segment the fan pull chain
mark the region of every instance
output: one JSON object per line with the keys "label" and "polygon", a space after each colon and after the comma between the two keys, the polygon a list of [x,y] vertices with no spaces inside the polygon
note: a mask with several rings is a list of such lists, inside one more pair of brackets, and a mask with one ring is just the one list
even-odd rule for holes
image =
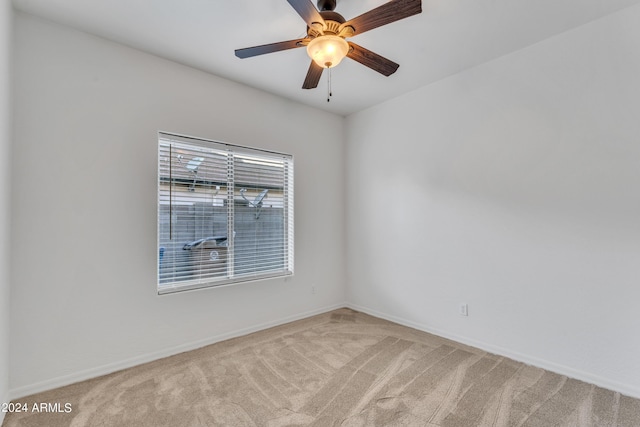
{"label": "fan pull chain", "polygon": [[328,93],[327,102],[330,102],[330,98],[332,97],[331,78],[332,72],[330,67],[328,70],[329,71],[328,76]]}

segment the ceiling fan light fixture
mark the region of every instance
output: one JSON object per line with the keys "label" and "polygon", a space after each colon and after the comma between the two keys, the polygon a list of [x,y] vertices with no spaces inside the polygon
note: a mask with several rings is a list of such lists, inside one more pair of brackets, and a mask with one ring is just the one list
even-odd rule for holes
{"label": "ceiling fan light fixture", "polygon": [[336,35],[324,35],[315,38],[308,43],[307,48],[307,52],[310,58],[319,66],[323,68],[332,68],[338,65],[349,52],[349,46],[345,39]]}

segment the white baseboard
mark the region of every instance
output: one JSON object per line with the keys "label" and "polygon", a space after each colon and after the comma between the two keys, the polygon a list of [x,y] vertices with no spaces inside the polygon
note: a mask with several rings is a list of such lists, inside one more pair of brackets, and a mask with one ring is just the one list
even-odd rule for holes
{"label": "white baseboard", "polygon": [[[631,397],[640,398],[640,388],[635,386],[614,381],[545,360],[533,357],[490,344],[429,327],[426,325],[355,304],[347,303],[341,303],[306,312],[300,313],[250,327],[221,334],[206,339],[193,342],[113,363],[17,388],[9,390],[9,397],[2,401],[14,400],[19,398],[108,374],[173,355],[203,347],[218,342],[248,334],[345,307],[396,323],[429,333],[527,364],[551,371],[572,378],[584,381]],[[0,426],[5,415],[0,413]]]}
{"label": "white baseboard", "polygon": [[112,363],[85,370],[68,375],[61,376],[44,381],[12,389],[9,392],[9,397],[13,400],[25,397],[30,395],[101,376],[174,355],[187,351],[198,349],[218,342],[248,334],[331,311],[337,309],[347,307],[346,303],[340,303],[314,310],[300,313],[257,325],[221,334],[204,339],[192,342]]}
{"label": "white baseboard", "polygon": [[590,373],[574,369],[570,367],[516,352],[497,346],[447,332],[442,330],[432,328],[426,325],[399,317],[380,312],[376,310],[354,304],[348,303],[345,307],[396,323],[426,332],[444,338],[467,345],[498,355],[506,357],[533,366],[537,367],[562,375],[585,382],[635,398],[640,398],[640,388],[632,385],[610,380]]}

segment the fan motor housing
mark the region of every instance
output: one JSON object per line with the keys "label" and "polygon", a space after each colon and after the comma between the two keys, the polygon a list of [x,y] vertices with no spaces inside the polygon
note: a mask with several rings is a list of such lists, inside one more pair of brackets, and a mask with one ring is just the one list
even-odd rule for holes
{"label": "fan motor housing", "polygon": [[325,21],[334,21],[339,23],[340,24],[346,22],[345,18],[343,16],[336,12],[332,11],[321,11],[320,14]]}
{"label": "fan motor housing", "polygon": [[341,25],[346,22],[345,18],[337,12],[329,11],[321,11],[320,14],[325,22],[324,23],[325,25],[323,29],[321,29],[314,24],[312,27],[307,27],[307,33],[309,37],[314,38],[320,35],[325,34],[330,34],[344,36],[341,32]]}

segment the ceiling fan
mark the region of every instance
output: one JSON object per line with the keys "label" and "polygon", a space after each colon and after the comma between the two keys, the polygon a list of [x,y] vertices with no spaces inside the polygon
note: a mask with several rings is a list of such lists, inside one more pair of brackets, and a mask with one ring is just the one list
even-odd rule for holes
{"label": "ceiling fan", "polygon": [[234,50],[238,58],[246,58],[306,46],[308,54],[312,60],[302,88],[307,89],[316,88],[325,68],[334,68],[346,56],[386,76],[393,74],[400,65],[358,45],[346,39],[387,24],[418,14],[422,12],[421,0],[392,0],[357,17],[347,21],[339,13],[335,12],[336,0],[317,0],[318,10],[310,0],[287,0],[307,24],[307,36],[303,38]]}

